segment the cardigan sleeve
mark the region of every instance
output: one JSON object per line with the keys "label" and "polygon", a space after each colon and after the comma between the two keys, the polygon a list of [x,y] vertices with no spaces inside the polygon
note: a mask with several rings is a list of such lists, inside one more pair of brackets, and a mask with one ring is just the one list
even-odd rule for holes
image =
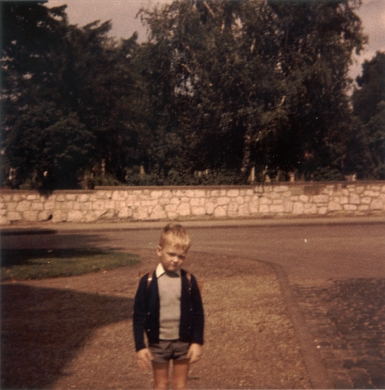
{"label": "cardigan sleeve", "polygon": [[145,322],[146,318],[147,284],[147,280],[148,276],[147,274],[143,276],[139,282],[138,288],[134,299],[133,320],[133,330],[134,336],[135,346],[136,352],[147,347],[144,340]]}
{"label": "cardigan sleeve", "polygon": [[192,342],[203,345],[204,343],[204,312],[202,300],[199,288],[197,282],[196,278],[191,274],[191,295],[190,297],[193,309],[194,323],[193,329]]}

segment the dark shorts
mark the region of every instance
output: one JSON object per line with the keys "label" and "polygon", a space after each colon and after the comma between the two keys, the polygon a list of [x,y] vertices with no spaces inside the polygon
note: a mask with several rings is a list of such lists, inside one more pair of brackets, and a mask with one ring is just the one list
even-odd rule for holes
{"label": "dark shorts", "polygon": [[149,345],[149,348],[154,358],[153,362],[159,363],[163,363],[172,360],[178,361],[187,359],[187,355],[190,345],[190,343],[177,340],[160,340],[159,343],[154,343]]}

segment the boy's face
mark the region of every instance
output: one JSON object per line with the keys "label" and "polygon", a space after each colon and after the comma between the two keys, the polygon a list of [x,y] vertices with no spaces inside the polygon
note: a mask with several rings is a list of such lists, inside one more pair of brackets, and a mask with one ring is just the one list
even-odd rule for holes
{"label": "boy's face", "polygon": [[174,272],[180,269],[187,255],[187,251],[178,246],[167,244],[162,247],[160,246],[157,247],[157,253],[160,258],[160,261],[166,271]]}

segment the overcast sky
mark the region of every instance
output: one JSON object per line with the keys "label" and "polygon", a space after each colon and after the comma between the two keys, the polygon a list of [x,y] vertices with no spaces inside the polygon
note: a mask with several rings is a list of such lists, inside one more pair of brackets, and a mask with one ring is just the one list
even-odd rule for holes
{"label": "overcast sky", "polygon": [[[108,20],[112,20],[112,30],[110,35],[119,38],[128,38],[137,30],[140,42],[146,39],[146,31],[139,19],[135,17],[141,6],[150,6],[157,3],[169,3],[173,0],[65,0],[48,0],[48,8],[65,4],[68,6],[66,11],[71,24],[76,24],[80,27],[96,20],[103,22]],[[361,63],[364,58],[370,59],[374,56],[376,51],[385,51],[385,0],[362,0],[363,4],[357,13],[359,14],[363,23],[365,33],[369,36],[369,42],[364,53],[358,59],[358,63],[352,67],[351,74],[354,77],[361,72]]]}

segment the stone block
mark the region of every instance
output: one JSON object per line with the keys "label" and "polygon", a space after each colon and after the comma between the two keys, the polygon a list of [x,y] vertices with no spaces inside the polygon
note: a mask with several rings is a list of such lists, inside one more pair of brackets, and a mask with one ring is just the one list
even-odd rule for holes
{"label": "stone block", "polygon": [[66,194],[65,197],[66,200],[69,201],[75,201],[77,197],[77,195],[75,194]]}
{"label": "stone block", "polygon": [[54,197],[55,201],[60,202],[64,202],[66,201],[65,196],[64,194],[55,194]]}
{"label": "stone block", "polygon": [[259,212],[262,213],[269,213],[269,205],[267,204],[260,204],[259,208]]}
{"label": "stone block", "polygon": [[303,214],[304,208],[304,206],[302,202],[294,202],[293,209],[293,214],[297,214],[298,215]]}
{"label": "stone block", "polygon": [[[124,201],[127,197],[127,192],[125,191],[113,191],[112,194],[111,199],[114,201]],[[162,193],[159,191],[158,191],[158,192]]]}
{"label": "stone block", "polygon": [[172,197],[169,202],[170,204],[174,204],[179,205],[181,202],[179,198],[177,197]]}
{"label": "stone block", "polygon": [[15,211],[18,204],[17,202],[8,202],[10,203],[6,203],[6,207],[8,211]]}
{"label": "stone block", "polygon": [[40,202],[32,202],[31,206],[31,210],[34,211],[40,211],[44,209],[44,207],[42,203]]}
{"label": "stone block", "polygon": [[206,214],[205,208],[201,206],[197,206],[199,207],[191,207],[191,214],[194,216],[201,216]]}
{"label": "stone block", "polygon": [[372,199],[371,197],[362,197],[361,200],[361,204],[369,205],[371,203]]}
{"label": "stone block", "polygon": [[176,213],[181,216],[186,216],[190,215],[191,211],[190,206],[188,203],[181,203],[177,208]]}
{"label": "stone block", "polygon": [[293,209],[293,202],[286,200],[283,201],[284,211],[286,213],[292,213]]}
{"label": "stone block", "polygon": [[220,191],[218,190],[211,190],[210,195],[210,196],[215,198],[220,196]]}
{"label": "stone block", "polygon": [[352,204],[356,205],[360,204],[360,196],[354,193],[351,193],[349,199],[349,203]]}
{"label": "stone block", "polygon": [[194,190],[194,197],[197,198],[205,198],[206,196],[206,191],[204,190]]}
{"label": "stone block", "polygon": [[259,211],[259,204],[258,200],[254,200],[250,202],[249,207],[250,213],[253,215],[257,214]]}
{"label": "stone block", "polygon": [[274,205],[274,204],[269,206],[269,212],[274,213],[283,213],[284,211],[284,207],[281,203],[281,205]]}
{"label": "stone block", "polygon": [[307,195],[300,195],[299,197],[299,201],[305,203],[309,202],[309,196]]}
{"label": "stone block", "polygon": [[133,210],[133,218],[136,220],[144,220],[148,219],[148,209],[145,207],[140,207]]}
{"label": "stone block", "polygon": [[184,194],[182,195],[187,197],[189,198],[193,198],[194,196],[194,190],[186,190]]}
{"label": "stone block", "polygon": [[364,205],[359,205],[358,208],[359,211],[368,211],[369,209],[369,205],[363,204]]}
{"label": "stone block", "polygon": [[145,206],[154,207],[159,204],[158,203],[158,202],[155,198],[155,200],[144,200],[140,201],[140,206]]}
{"label": "stone block", "polygon": [[82,203],[75,203],[79,206],[78,209],[82,211],[91,211],[93,207],[93,202],[86,202]]}
{"label": "stone block", "polygon": [[169,220],[173,220],[176,219],[178,217],[177,213],[173,212],[169,212],[167,213],[167,217]]}
{"label": "stone block", "polygon": [[311,203],[308,203],[304,205],[303,214],[311,215],[313,214],[317,214],[317,207],[316,205]]}
{"label": "stone block", "polygon": [[328,210],[331,211],[338,211],[342,210],[342,208],[339,202],[333,201],[328,203]]}
{"label": "stone block", "polygon": [[23,220],[22,219],[22,217],[20,213],[15,211],[12,211],[7,213],[7,219],[12,222],[15,221]]}
{"label": "stone block", "polygon": [[202,198],[192,198],[190,201],[190,205],[193,207],[202,206],[204,203],[204,199]]}
{"label": "stone block", "polygon": [[16,207],[16,211],[21,212],[29,211],[31,207],[31,201],[22,201],[18,203]]}
{"label": "stone block", "polygon": [[328,207],[323,206],[321,207],[319,207],[317,212],[319,215],[323,215],[327,214],[328,209],[326,208]]}
{"label": "stone block", "polygon": [[167,218],[167,215],[164,209],[160,205],[156,205],[151,212],[150,217],[150,219],[163,219]]}
{"label": "stone block", "polygon": [[228,206],[228,215],[231,216],[237,215],[238,211],[238,207],[239,207],[237,202],[235,201],[231,201]]}
{"label": "stone block", "polygon": [[84,222],[88,223],[97,221],[99,218],[99,213],[95,212],[89,212],[85,214],[84,218]]}
{"label": "stone block", "polygon": [[162,197],[165,198],[170,198],[174,195],[173,194],[170,190],[164,190],[162,193]]}
{"label": "stone block", "polygon": [[244,197],[239,196],[235,198],[237,199],[236,200],[237,204],[241,205],[245,203],[245,201]]}
{"label": "stone block", "polygon": [[82,212],[78,210],[69,210],[67,216],[67,222],[81,222],[83,218],[83,212]]}
{"label": "stone block", "polygon": [[34,194],[28,194],[26,197],[27,200],[34,200],[38,199],[38,195]]}
{"label": "stone block", "polygon": [[118,214],[118,218],[123,219],[129,218],[132,217],[132,209],[129,207],[122,207],[124,208],[120,208]]}
{"label": "stone block", "polygon": [[1,214],[0,219],[0,225],[9,225],[11,223],[6,216],[2,216]]}
{"label": "stone block", "polygon": [[259,200],[259,204],[262,205],[268,205],[272,203],[272,201],[264,196],[262,196]]}
{"label": "stone block", "polygon": [[114,209],[108,209],[106,210],[101,214],[100,218],[105,219],[110,219],[115,217],[116,213]]}
{"label": "stone block", "polygon": [[47,221],[52,218],[52,214],[51,212],[47,210],[42,210],[44,211],[39,212],[37,218],[38,221]]}
{"label": "stone block", "polygon": [[226,209],[222,206],[217,206],[214,211],[214,216],[218,218],[224,217],[228,216],[227,215]]}
{"label": "stone block", "polygon": [[231,189],[227,191],[227,196],[230,197],[238,197],[239,195],[239,190],[235,189]]}
{"label": "stone block", "polygon": [[221,206],[226,205],[230,203],[230,198],[226,197],[219,197],[218,199],[217,197],[217,202],[216,202],[218,206]]}
{"label": "stone block", "polygon": [[75,207],[73,207],[74,202],[72,201],[64,201],[66,202],[62,202],[56,203],[55,209],[67,210],[71,210]]}
{"label": "stone block", "polygon": [[174,204],[169,204],[165,206],[165,210],[168,212],[176,212],[178,205]]}
{"label": "stone block", "polygon": [[90,196],[87,194],[80,194],[78,197],[78,202],[87,202],[89,200]]}
{"label": "stone block", "polygon": [[365,190],[363,193],[363,196],[368,196],[374,198],[378,197],[380,194],[380,192],[378,191],[369,190]]}
{"label": "stone block", "polygon": [[52,221],[53,223],[66,222],[67,220],[67,213],[63,210],[53,210],[52,215]]}
{"label": "stone block", "polygon": [[205,210],[206,214],[211,215],[214,213],[215,205],[212,201],[208,201],[205,205]]}
{"label": "stone block", "polygon": [[112,191],[106,190],[98,190],[95,195],[96,195],[96,199],[104,200],[111,199],[112,197]]}
{"label": "stone block", "polygon": [[155,190],[153,192],[152,190],[150,195],[152,199],[158,199],[162,197],[163,191]]}
{"label": "stone block", "polygon": [[323,204],[328,202],[329,198],[327,195],[316,195],[312,197],[314,198],[313,199],[314,203],[319,204]]}
{"label": "stone block", "polygon": [[384,210],[384,203],[379,199],[374,199],[370,204],[370,210]]}
{"label": "stone block", "polygon": [[274,192],[279,193],[281,193],[289,190],[289,187],[285,185],[279,185],[274,187]]}
{"label": "stone block", "polygon": [[356,206],[358,205],[350,204],[344,204],[343,207],[344,210],[349,211],[356,211],[358,207]]}
{"label": "stone block", "polygon": [[248,204],[244,204],[240,205],[238,213],[239,216],[246,216],[250,215],[250,209]]}
{"label": "stone block", "polygon": [[105,201],[101,200],[97,200],[92,203],[92,208],[93,210],[97,210],[100,211],[105,210]]}

